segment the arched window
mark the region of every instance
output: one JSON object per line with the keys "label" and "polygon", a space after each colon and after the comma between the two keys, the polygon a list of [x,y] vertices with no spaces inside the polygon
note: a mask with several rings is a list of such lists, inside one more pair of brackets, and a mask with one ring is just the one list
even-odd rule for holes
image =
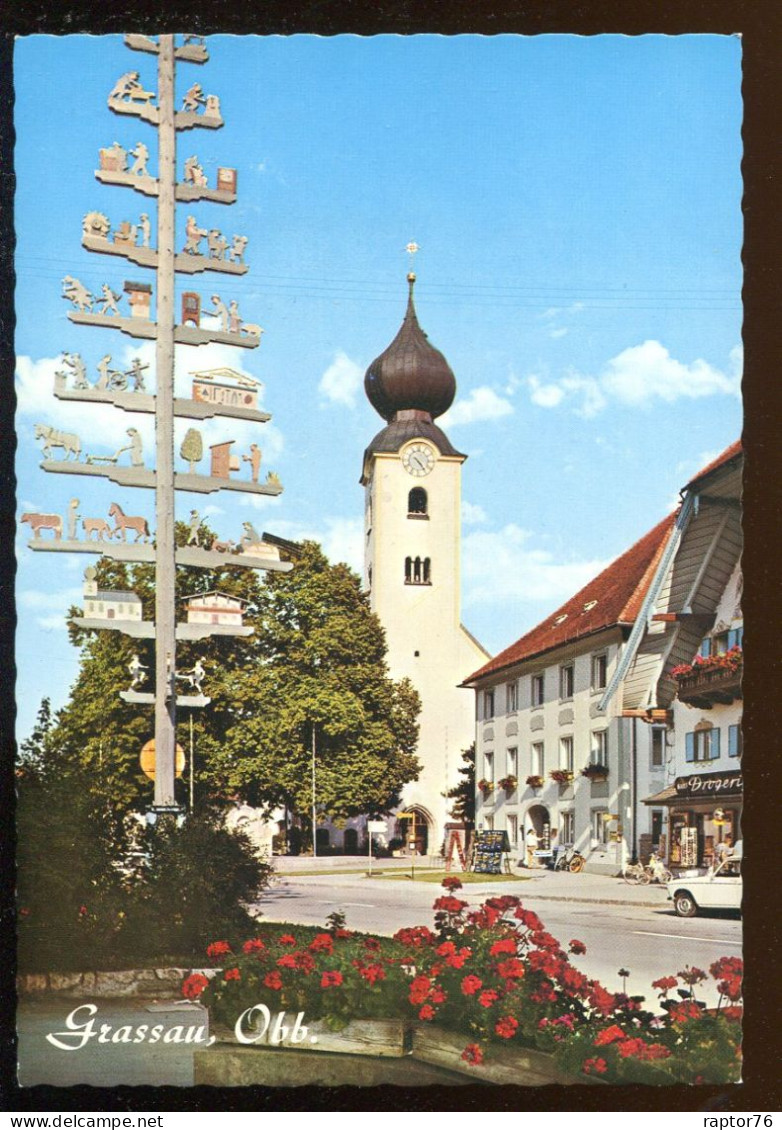
{"label": "arched window", "polygon": [[429,557],[423,558],[419,556],[413,558],[409,556],[405,558],[405,584],[426,585],[431,585],[431,561]]}
{"label": "arched window", "polygon": [[410,490],[408,497],[408,516],[423,516],[427,515],[428,506],[427,493],[422,487],[416,487]]}

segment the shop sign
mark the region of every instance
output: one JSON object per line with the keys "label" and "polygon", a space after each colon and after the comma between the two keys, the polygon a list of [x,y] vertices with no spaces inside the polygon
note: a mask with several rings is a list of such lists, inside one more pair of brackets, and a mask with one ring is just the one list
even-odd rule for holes
{"label": "shop sign", "polygon": [[693,774],[689,776],[677,778],[675,782],[676,795],[691,798],[708,798],[724,794],[741,794],[743,790],[741,773],[717,773]]}

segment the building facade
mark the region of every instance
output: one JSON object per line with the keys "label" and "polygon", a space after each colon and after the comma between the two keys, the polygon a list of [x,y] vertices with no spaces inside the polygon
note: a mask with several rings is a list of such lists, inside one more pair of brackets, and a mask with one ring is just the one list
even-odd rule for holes
{"label": "building facade", "polygon": [[401,811],[412,815],[391,823],[389,837],[399,834],[421,854],[439,852],[448,813],[445,792],[457,782],[462,752],[473,741],[472,696],[459,686],[465,671],[488,659],[488,654],[460,623],[461,468],[467,456],[457,451],[435,421],[452,403],[456,389],[455,378],[444,356],[429,343],[418,322],[413,300],[414,275],[410,275],[408,304],[404,321],[393,343],[368,367],[364,386],[371,404],[387,422],[365,450],[361,480],[365,493],[365,587],[386,634],[390,674],[394,679],[409,678],[421,697],[420,732],[417,754],[422,766],[419,778],[404,788]]}

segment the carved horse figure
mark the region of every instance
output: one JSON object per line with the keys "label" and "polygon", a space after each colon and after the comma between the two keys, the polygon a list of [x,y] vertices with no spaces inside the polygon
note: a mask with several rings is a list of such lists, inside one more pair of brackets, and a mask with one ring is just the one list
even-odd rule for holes
{"label": "carved horse figure", "polygon": [[71,454],[78,462],[81,452],[81,441],[78,435],[60,431],[49,425],[41,424],[35,424],[35,440],[43,440],[42,452],[46,459],[51,457],[53,448],[62,448],[67,459]]}
{"label": "carved horse figure", "polygon": [[118,503],[112,503],[108,513],[110,518],[114,519],[115,527],[111,532],[110,537],[120,536],[124,543],[127,539],[127,530],[136,531],[135,542],[142,541],[147,542],[151,539],[147,520],[140,516],[131,517],[125,515]]}
{"label": "carved horse figure", "polygon": [[20,523],[27,523],[30,525],[34,539],[38,539],[40,535],[40,531],[44,529],[53,529],[55,540],[61,540],[63,525],[61,516],[52,514],[24,513],[20,519]]}

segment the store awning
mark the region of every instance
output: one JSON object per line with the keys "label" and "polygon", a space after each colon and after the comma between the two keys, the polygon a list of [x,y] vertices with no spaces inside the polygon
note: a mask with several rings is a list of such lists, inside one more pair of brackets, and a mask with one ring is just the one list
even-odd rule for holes
{"label": "store awning", "polygon": [[677,798],[677,790],[673,785],[666,788],[660,792],[649,797],[643,799],[642,803],[649,805],[662,805],[674,803]]}

